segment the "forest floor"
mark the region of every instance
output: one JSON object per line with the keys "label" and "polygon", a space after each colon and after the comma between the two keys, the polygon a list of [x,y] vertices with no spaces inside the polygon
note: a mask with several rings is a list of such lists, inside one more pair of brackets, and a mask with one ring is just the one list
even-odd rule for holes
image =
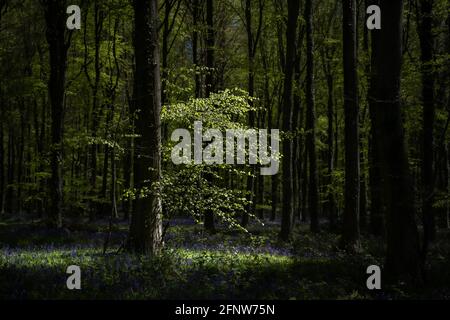
{"label": "forest floor", "polygon": [[[3,217],[0,221],[0,299],[302,299],[450,299],[450,232],[441,232],[430,254],[426,284],[413,288],[401,283],[396,285],[384,286],[382,290],[369,291],[366,287],[366,268],[371,264],[382,265],[383,249],[379,239],[364,237],[362,254],[349,255],[337,248],[338,235],[327,233],[311,234],[307,225],[299,225],[295,231],[294,242],[280,243],[277,239],[278,223],[252,224],[249,228],[251,235],[221,227],[218,233],[211,235],[204,232],[201,226],[188,219],[174,219],[165,237],[165,249],[161,256],[154,258],[140,257],[124,253],[121,246],[126,237],[128,227],[125,223],[115,222],[112,230],[110,245],[107,252],[103,253],[104,242],[108,232],[108,221],[89,224],[71,222],[63,232],[48,231],[40,221],[29,222],[25,219]],[[66,268],[70,265],[81,266],[82,278],[82,289],[70,291],[66,287]]]}

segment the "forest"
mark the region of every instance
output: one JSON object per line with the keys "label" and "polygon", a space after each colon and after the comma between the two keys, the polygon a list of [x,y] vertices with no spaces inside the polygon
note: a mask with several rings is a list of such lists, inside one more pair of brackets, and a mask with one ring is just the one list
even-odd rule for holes
{"label": "forest", "polygon": [[450,296],[450,1],[444,0],[0,0],[0,300],[153,300],[176,299],[339,300],[449,300]]}

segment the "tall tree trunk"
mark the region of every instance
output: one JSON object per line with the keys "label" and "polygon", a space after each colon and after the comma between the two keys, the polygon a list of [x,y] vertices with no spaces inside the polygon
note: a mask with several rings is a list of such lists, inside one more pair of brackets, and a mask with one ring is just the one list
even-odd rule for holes
{"label": "tall tree trunk", "polygon": [[418,4],[419,5],[418,14],[418,32],[420,41],[421,55],[422,92],[423,110],[423,115],[422,176],[422,193],[423,203],[422,208],[424,232],[423,243],[424,254],[426,253],[429,243],[434,240],[436,231],[434,209],[433,210],[434,190],[434,137],[433,132],[435,120],[434,91],[434,78],[432,62],[433,58],[433,48],[432,17],[434,0],[420,0]]}
{"label": "tall tree trunk", "polygon": [[[101,75],[101,63],[100,59],[101,41],[102,29],[103,31],[104,14],[101,8],[98,0],[94,0],[94,79],[92,84],[86,67],[85,71],[87,76],[92,90],[92,110],[91,135],[94,140],[90,148],[90,178],[91,196],[93,197],[97,196],[96,190],[97,186],[97,176],[98,166],[97,162],[98,144],[95,140],[99,126],[101,109],[99,103],[99,94]],[[95,213],[102,207],[93,202],[90,209],[90,218],[92,221],[95,217]],[[106,160],[108,157],[106,154]]]}
{"label": "tall tree trunk", "polygon": [[[288,0],[288,15],[286,33],[286,56],[284,72],[283,115],[283,130],[286,135],[291,135],[293,128],[293,80],[297,48],[296,44],[297,40],[297,23],[299,15],[300,5],[299,1],[295,0]],[[293,222],[294,210],[293,206],[294,202],[293,197],[293,140],[291,136],[286,136],[283,142],[283,159],[282,163],[283,179],[282,191],[283,201],[283,208],[280,235],[279,235],[282,240],[286,241],[290,238],[293,226]]]}
{"label": "tall tree trunk", "polygon": [[7,213],[12,213],[14,210],[13,206],[15,194],[13,186],[15,182],[15,162],[16,164],[15,157],[15,139],[14,128],[10,123],[8,130],[8,150],[7,173],[7,183],[6,192],[5,209]]}
{"label": "tall tree trunk", "polygon": [[24,147],[25,139],[24,137],[25,133],[25,113],[27,112],[25,108],[25,102],[22,98],[21,105],[22,112],[20,115],[20,135],[19,144],[17,145],[18,157],[17,161],[18,165],[17,172],[17,204],[16,208],[19,215],[22,214],[22,191],[24,164],[24,153],[25,145]]}
{"label": "tall tree trunk", "polygon": [[327,104],[327,118],[328,122],[327,133],[327,182],[329,186],[327,193],[326,211],[329,221],[331,230],[336,230],[337,226],[337,209],[334,194],[332,189],[334,166],[334,144],[335,140],[334,135],[334,95],[334,77],[330,61],[334,58],[329,54],[328,50],[324,50],[323,57],[323,68],[326,79],[328,95]]}
{"label": "tall tree trunk", "polygon": [[[128,250],[141,254],[153,255],[160,252],[162,245],[162,207],[160,194],[161,168],[161,121],[160,117],[161,107],[160,58],[159,54],[158,29],[159,25],[157,0],[134,0],[133,4],[135,20],[134,33],[135,61],[134,108],[138,109],[135,130],[139,136],[135,141],[135,168],[134,172],[135,186],[138,191],[133,212],[128,242]],[[140,193],[145,192],[145,197]]]}
{"label": "tall tree trunk", "polygon": [[117,177],[115,153],[115,149],[113,146],[110,153],[111,155],[111,188],[110,192],[111,210],[111,214],[113,218],[118,219],[119,217],[117,206],[116,196],[116,192],[117,182],[116,184]]}
{"label": "tall tree trunk", "polygon": [[63,148],[63,115],[65,88],[67,61],[67,54],[70,44],[70,40],[66,40],[66,10],[65,1],[53,0],[42,0],[45,13],[46,29],[46,36],[49,48],[50,70],[50,76],[48,86],[51,109],[51,132],[50,165],[51,169],[50,190],[50,214],[49,225],[58,228],[62,228],[62,210],[63,200],[62,193],[63,183],[62,168],[63,156],[62,152]]}
{"label": "tall tree trunk", "polygon": [[[247,37],[247,49],[248,71],[248,92],[250,97],[254,97],[254,43],[252,25],[252,13],[251,0],[246,0],[245,5],[245,22]],[[251,170],[250,175],[247,176],[247,189],[248,195],[247,199],[249,204],[247,205],[241,221],[242,226],[246,227],[249,221],[249,215],[254,214],[255,202],[254,196],[255,190],[255,178],[254,176],[256,172],[255,166],[251,166]],[[255,128],[255,111],[252,110],[248,112],[248,121],[250,128]],[[250,100],[248,105],[253,106],[253,102],[254,101]]]}
{"label": "tall tree trunk", "polygon": [[359,130],[359,119],[358,86],[357,66],[356,9],[356,0],[343,0],[343,49],[344,71],[344,101],[345,123],[345,206],[343,220],[343,225],[341,242],[341,246],[351,251],[359,250],[360,245],[359,240],[359,204],[360,196]]}
{"label": "tall tree trunk", "polygon": [[[133,176],[134,166],[134,138],[129,138],[127,142],[127,146],[126,150],[123,171],[124,169],[124,178],[125,188],[132,189],[134,188]],[[129,197],[125,197],[123,202],[124,212],[124,220],[129,222],[132,215],[133,209],[133,201]]]}
{"label": "tall tree trunk", "polygon": [[[207,52],[206,53],[206,65],[208,69],[206,76],[206,96],[210,97],[211,93],[213,93],[215,88],[214,67],[215,63],[215,43],[214,20],[214,0],[207,0],[206,7],[207,32],[206,37]],[[214,215],[211,210],[206,210],[205,215],[204,228],[210,232],[215,232],[215,226]],[[207,180],[211,180],[214,178],[208,174],[206,178]]]}
{"label": "tall tree trunk", "polygon": [[[254,62],[261,29],[262,17],[262,2],[259,0],[260,20],[260,24],[255,34],[252,25],[252,9],[251,0],[246,0],[245,5],[245,22],[247,37],[248,82],[248,92],[250,97],[254,97],[255,91],[255,62]],[[249,221],[249,215],[253,215],[255,211],[255,207],[256,203],[255,198],[255,188],[256,180],[255,182],[256,166],[251,166],[251,174],[247,178],[247,191],[249,194],[248,199],[249,203],[242,217],[242,224],[245,228]],[[248,112],[248,121],[250,128],[254,128],[256,124],[256,112],[252,110]],[[248,104],[253,107],[253,102],[251,99]]]}
{"label": "tall tree trunk", "polygon": [[194,32],[193,30],[192,40],[193,62],[195,73],[195,97],[197,98],[201,97],[201,77],[199,72],[197,69],[199,66],[199,55],[198,51],[199,43],[199,29],[198,22],[200,18],[200,5],[199,0],[192,0],[192,14],[193,24]]}
{"label": "tall tree trunk", "polygon": [[[5,153],[4,144],[4,125],[3,125],[5,117],[5,112],[4,108],[5,108],[3,92],[3,88],[0,87],[0,142],[0,213],[2,216],[5,212],[5,176],[4,157]],[[2,17],[4,8],[6,8],[7,2],[5,1],[0,1],[0,31],[2,27],[1,21],[2,23]]]}
{"label": "tall tree trunk", "polygon": [[302,157],[303,153],[303,136],[299,134],[303,128],[304,118],[304,114],[301,99],[301,80],[302,72],[301,68],[302,56],[302,48],[304,36],[304,27],[300,24],[297,39],[297,49],[295,65],[295,73],[294,78],[295,86],[293,104],[294,112],[293,129],[296,133],[294,141],[293,175],[294,183],[294,223],[297,218],[300,220],[302,215],[302,204],[303,200],[302,181],[303,177],[302,173],[303,159]]}
{"label": "tall tree trunk", "polygon": [[383,25],[381,30],[372,30],[372,70],[369,96],[372,125],[374,129],[373,137],[380,164],[382,194],[386,205],[387,233],[387,249],[385,267],[387,277],[397,279],[406,275],[406,279],[415,280],[421,276],[421,265],[418,232],[414,217],[415,213],[414,200],[414,191],[412,186],[402,121],[400,99],[400,80],[402,60],[402,25],[403,1],[380,0],[380,4],[383,15]]}
{"label": "tall tree trunk", "polygon": [[307,151],[309,162],[309,185],[308,192],[310,223],[311,232],[319,232],[319,198],[318,175],[317,161],[316,142],[316,115],[314,94],[314,49],[313,26],[312,18],[313,12],[312,0],[306,0],[305,7],[306,34],[307,62],[306,89],[307,118],[306,120],[307,142]]}
{"label": "tall tree trunk", "polygon": [[360,192],[359,215],[359,224],[360,230],[367,230],[367,215],[368,199],[367,182],[366,167],[367,163],[365,154],[364,149],[364,145],[362,141],[363,136],[360,132]]}
{"label": "tall tree trunk", "polygon": [[0,119],[1,117],[0,124],[0,214],[4,214],[4,209],[5,191],[4,187],[5,185],[5,181],[4,160],[4,156],[5,152],[4,147],[4,128],[3,123],[5,118],[4,111],[3,93],[1,89],[0,90]]}
{"label": "tall tree trunk", "polygon": [[[450,144],[449,142],[446,146],[446,151],[447,156],[446,161],[447,159],[445,166],[446,164],[447,182],[446,184],[447,188],[447,195],[449,195],[450,193]],[[449,229],[450,229],[450,199],[447,199],[446,210],[446,228]]]}
{"label": "tall tree trunk", "polygon": [[[365,143],[367,136],[364,131],[367,111],[368,109],[368,102],[366,97],[365,102],[365,106],[360,118],[360,136],[359,140],[360,146],[360,208],[359,213],[360,217],[359,220],[360,230],[367,230],[368,222],[368,206],[369,202],[368,195],[367,174],[368,162],[368,156],[366,156],[364,141]],[[369,55],[369,29],[363,24],[357,23],[362,26],[363,33],[362,48],[364,55]],[[366,14],[366,10],[368,7],[368,0],[364,0],[359,3],[358,13],[359,13],[358,17],[362,17],[363,21]],[[370,62],[368,58],[367,61],[364,65],[364,77],[369,81],[370,73]],[[358,37],[356,41],[359,41]]]}

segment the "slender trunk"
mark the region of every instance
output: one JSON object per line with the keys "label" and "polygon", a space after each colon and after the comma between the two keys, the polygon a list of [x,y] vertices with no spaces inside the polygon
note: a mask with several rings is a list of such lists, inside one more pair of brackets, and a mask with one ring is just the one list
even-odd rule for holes
{"label": "slender trunk", "polygon": [[192,0],[192,5],[193,9],[192,13],[193,23],[193,29],[194,27],[192,42],[193,58],[193,62],[195,73],[195,97],[197,98],[201,97],[201,77],[199,72],[197,69],[199,66],[198,50],[199,40],[198,22],[200,17],[200,7],[199,0]]}
{"label": "slender trunk", "polygon": [[367,215],[368,195],[367,188],[366,167],[366,163],[364,150],[364,146],[362,142],[363,137],[360,133],[360,172],[361,170],[360,179],[360,200],[359,211],[360,217],[359,222],[360,230],[367,230]]}
{"label": "slender trunk", "polygon": [[[254,97],[254,50],[252,24],[252,13],[251,0],[246,0],[245,5],[245,15],[247,39],[248,80],[248,92],[250,97]],[[254,195],[255,191],[255,180],[256,166],[250,166],[250,175],[247,176],[247,189],[248,195],[247,199],[249,204],[248,204],[244,213],[243,214],[241,222],[242,226],[246,227],[249,221],[249,215],[254,214],[255,204],[255,199]],[[255,111],[252,110],[248,112],[248,121],[250,129],[255,127]],[[248,105],[253,106],[253,102],[254,101],[250,100]]]}
{"label": "slender trunk", "polygon": [[3,93],[1,87],[0,89],[0,144],[0,214],[3,215],[5,211],[4,205],[5,197],[5,188],[4,190],[5,182],[4,159],[5,150],[4,149],[4,128],[3,124],[5,119],[4,110],[4,106]]}
{"label": "slender trunk", "polygon": [[423,241],[423,247],[425,255],[430,242],[434,241],[436,232],[434,211],[433,207],[434,195],[434,137],[433,132],[435,120],[434,91],[435,84],[432,64],[433,56],[433,35],[432,30],[433,24],[432,17],[434,0],[420,0],[418,12],[418,30],[420,42],[421,54],[421,63],[423,112],[422,171],[422,184],[423,192],[422,197],[423,203],[422,207],[424,234]]}
{"label": "slender trunk", "polygon": [[[450,143],[446,145],[447,155],[446,162],[447,184],[447,195],[450,195],[450,156],[449,151],[450,153]],[[448,199],[447,198],[446,211],[446,228],[449,229],[450,229],[450,200]]]}
{"label": "slender trunk", "polygon": [[304,29],[301,25],[299,28],[297,40],[297,50],[295,64],[295,70],[294,81],[295,85],[293,105],[294,112],[293,129],[296,133],[293,143],[294,152],[293,175],[294,182],[293,184],[294,190],[293,194],[294,200],[294,223],[297,218],[300,220],[302,215],[302,204],[303,200],[302,195],[302,161],[303,137],[299,133],[303,127],[303,112],[301,102],[301,66],[301,53],[304,35]]}
{"label": "slender trunk", "polygon": [[[99,108],[99,92],[101,76],[100,51],[101,49],[101,36],[103,28],[103,24],[104,16],[98,0],[94,1],[94,81],[92,85],[91,84],[93,97],[92,106],[92,120],[91,135],[94,140],[91,146],[90,155],[90,166],[91,173],[90,177],[91,193],[92,196],[96,196],[97,181],[97,170],[98,172],[97,164],[98,144],[95,140],[97,137],[98,126],[99,127],[101,108]],[[95,217],[95,213],[99,208],[99,206],[92,202],[90,210],[90,217],[92,221]]]}
{"label": "slender trunk", "polygon": [[117,208],[116,193],[116,182],[117,178],[116,165],[115,152],[115,148],[113,147],[110,152],[111,156],[111,187],[110,192],[111,210],[111,214],[113,218],[118,219],[119,217]]}
{"label": "slender trunk", "polygon": [[[109,169],[108,171],[109,165],[110,150],[109,146],[105,145],[104,148],[104,153],[102,179],[102,186],[99,195],[98,194],[100,201],[101,199],[101,204],[99,208],[102,215],[107,216],[109,215],[110,209],[109,211],[109,206],[107,202],[108,198],[108,177]],[[109,127],[108,122],[110,121],[107,121],[107,127]]]}
{"label": "slender trunk", "polygon": [[12,213],[14,210],[13,206],[15,194],[13,184],[15,183],[14,178],[15,180],[15,162],[16,164],[15,157],[15,139],[14,128],[10,125],[8,129],[8,150],[7,179],[6,194],[5,209],[7,213]]}
{"label": "slender trunk", "polygon": [[308,192],[310,223],[311,232],[319,232],[319,198],[318,175],[317,161],[316,140],[316,115],[314,94],[314,49],[313,26],[312,20],[313,10],[312,0],[306,0],[305,7],[306,34],[307,60],[306,91],[307,117],[306,129],[307,133],[307,144],[309,164],[309,188]]}
{"label": "slender trunk", "polygon": [[[127,143],[127,147],[125,153],[124,168],[123,166],[124,176],[124,180],[125,188],[131,189],[134,188],[133,180],[134,162],[134,151],[133,153],[134,147],[133,138],[129,138]],[[124,211],[124,221],[130,221],[133,209],[133,201],[127,197],[124,197],[124,203],[123,201]]]}
{"label": "slender trunk", "polygon": [[24,134],[25,136],[25,113],[26,113],[24,100],[21,101],[21,107],[23,111],[20,116],[20,135],[19,144],[17,145],[18,151],[18,157],[17,161],[18,165],[17,172],[17,212],[19,215],[22,214],[22,189],[24,172],[24,152],[25,146],[24,148],[25,139]]}
{"label": "slender trunk", "polygon": [[326,210],[330,225],[330,230],[335,230],[337,227],[337,212],[336,203],[332,186],[333,185],[334,161],[334,113],[334,79],[330,62],[331,58],[328,53],[324,53],[323,62],[324,74],[325,72],[328,93],[327,110],[328,127],[327,128],[327,168],[328,184]]}
{"label": "slender trunk", "polygon": [[[206,9],[207,30],[206,41],[207,48],[206,59],[206,65],[208,69],[206,76],[206,96],[210,97],[211,93],[213,93],[215,88],[214,67],[215,63],[215,49],[214,16],[214,0],[207,0]],[[215,232],[215,226],[214,215],[211,210],[206,210],[205,215],[204,228],[210,232]],[[209,175],[205,178],[208,180],[212,180],[212,176]]]}
{"label": "slender trunk", "polygon": [[[297,22],[299,15],[300,3],[296,0],[288,0],[288,14],[286,36],[286,57],[284,73],[283,112],[283,130],[285,134],[290,135],[293,129],[293,79],[297,48],[296,44],[297,40],[296,31],[297,33]],[[293,218],[294,214],[293,201],[293,141],[292,137],[285,137],[283,144],[283,152],[282,171],[283,183],[282,187],[283,203],[283,208],[280,235],[279,235],[282,240],[286,241],[290,238],[293,226]]]}
{"label": "slender trunk", "polygon": [[343,49],[344,71],[344,101],[345,123],[345,206],[343,220],[343,226],[341,242],[341,246],[351,251],[359,250],[360,244],[359,226],[360,192],[360,170],[359,129],[359,114],[358,91],[356,33],[356,0],[343,0]]}

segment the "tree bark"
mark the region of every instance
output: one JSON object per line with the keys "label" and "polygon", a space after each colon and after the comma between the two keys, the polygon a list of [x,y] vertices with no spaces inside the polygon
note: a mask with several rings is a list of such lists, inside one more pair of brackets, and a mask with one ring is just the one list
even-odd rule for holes
{"label": "tree bark", "polygon": [[3,123],[5,118],[4,111],[3,93],[1,87],[0,90],[0,119],[1,117],[0,124],[0,214],[4,214],[4,209],[5,191],[4,187],[5,185],[5,181],[4,160],[4,156],[5,152],[4,147],[4,128]]}
{"label": "tree bark", "polygon": [[334,142],[335,144],[334,129],[335,124],[334,121],[334,82],[335,82],[330,61],[334,58],[330,54],[328,49],[325,49],[322,54],[323,62],[323,69],[326,79],[328,95],[327,104],[327,118],[328,122],[327,131],[327,177],[328,175],[327,182],[329,186],[327,191],[327,195],[326,210],[330,225],[330,230],[336,230],[337,226],[337,208],[333,190],[331,189],[333,182],[334,162],[335,164],[334,156]]}
{"label": "tree bark", "polygon": [[288,14],[286,36],[286,56],[284,72],[283,113],[283,132],[287,135],[284,139],[283,144],[283,159],[282,163],[283,179],[282,191],[283,201],[283,208],[280,235],[279,235],[282,240],[286,241],[290,238],[293,226],[294,209],[293,188],[293,140],[291,136],[293,128],[293,80],[297,48],[297,23],[299,15],[300,3],[296,0],[288,0]]}
{"label": "tree bark", "polygon": [[67,54],[70,44],[70,40],[66,40],[66,10],[65,1],[53,0],[42,0],[45,14],[46,28],[46,36],[49,48],[50,70],[50,76],[48,86],[51,109],[51,138],[50,161],[51,170],[50,189],[50,218],[48,222],[51,227],[62,228],[62,213],[63,199],[62,195],[63,183],[62,169],[63,157],[63,117],[65,86],[67,63]]}
{"label": "tree bark", "polygon": [[359,110],[358,87],[357,65],[356,10],[356,0],[343,0],[343,49],[344,71],[344,101],[345,123],[345,206],[343,218],[343,225],[341,242],[341,246],[351,251],[355,251],[359,250],[360,244],[359,226],[360,174],[359,125]]}
{"label": "tree bark", "polygon": [[[160,183],[161,179],[161,97],[160,64],[158,33],[159,22],[158,15],[158,0],[134,0],[133,5],[135,18],[134,35],[135,59],[134,108],[137,114],[135,129],[139,136],[135,141],[134,177],[135,186],[138,191],[133,212],[128,242],[128,249],[139,254],[154,255],[159,253],[162,247],[162,211]],[[145,192],[145,197],[140,193]]]}
{"label": "tree bark", "polygon": [[403,1],[380,0],[383,16],[382,30],[372,30],[372,67],[369,97],[372,125],[374,129],[373,140],[379,161],[382,193],[386,208],[387,230],[387,249],[385,265],[387,278],[397,279],[405,277],[406,280],[420,280],[422,268],[420,257],[418,232],[415,220],[414,191],[412,186],[401,114],[400,93],[400,80],[402,60],[402,27]]}
{"label": "tree bark", "polygon": [[434,90],[435,83],[432,64],[433,56],[433,43],[434,39],[432,31],[433,24],[432,17],[434,0],[420,0],[418,4],[418,30],[421,52],[422,101],[423,107],[422,168],[422,210],[424,234],[423,239],[423,249],[425,254],[430,242],[434,241],[436,232],[434,211],[433,207],[434,195],[434,136],[433,132],[435,121]]}
{"label": "tree bark", "polygon": [[198,51],[199,43],[199,39],[198,22],[200,18],[200,7],[199,0],[192,0],[192,14],[193,24],[194,32],[193,30],[192,40],[193,62],[195,74],[195,98],[200,98],[202,94],[201,81],[201,77],[198,69],[199,65],[199,55]]}
{"label": "tree bark", "polygon": [[313,28],[312,17],[313,9],[311,0],[306,0],[305,7],[306,35],[307,61],[306,90],[307,119],[306,120],[307,142],[307,151],[309,162],[309,182],[308,195],[310,222],[311,231],[315,232],[319,232],[319,201],[318,178],[316,143],[316,115],[314,93],[314,47]]}

